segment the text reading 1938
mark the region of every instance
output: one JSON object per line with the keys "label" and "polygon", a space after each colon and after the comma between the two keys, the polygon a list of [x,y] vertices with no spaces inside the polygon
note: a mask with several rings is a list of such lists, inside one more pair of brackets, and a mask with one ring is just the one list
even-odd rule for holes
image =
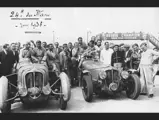
{"label": "text reading 1938", "polygon": [[[35,29],[43,27],[47,26],[46,25],[44,22],[44,20],[51,20],[50,14],[44,13],[44,10],[35,10],[35,12],[28,12],[23,9],[19,11],[11,11],[11,12],[10,16],[11,20],[18,20],[20,21],[17,26],[16,24],[15,27],[24,28],[28,28],[26,29],[32,28],[30,29]],[[24,21],[26,22],[23,22]]]}

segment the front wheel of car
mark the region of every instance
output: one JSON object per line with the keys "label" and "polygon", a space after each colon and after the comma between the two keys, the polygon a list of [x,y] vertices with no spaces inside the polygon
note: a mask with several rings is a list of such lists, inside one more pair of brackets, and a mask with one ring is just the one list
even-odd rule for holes
{"label": "front wheel of car", "polygon": [[93,97],[93,84],[91,78],[91,76],[89,75],[84,75],[82,81],[82,91],[85,101],[90,102],[92,101]]}
{"label": "front wheel of car", "polygon": [[128,80],[127,90],[126,91],[127,97],[135,100],[136,99],[137,99],[140,94],[141,88],[140,78],[135,74],[131,74],[131,75]]}
{"label": "front wheel of car", "polygon": [[65,110],[67,106],[67,102],[69,101],[71,96],[70,81],[66,73],[62,72],[62,74],[61,72],[59,76],[61,84],[60,89],[60,94],[61,92],[60,99],[60,108],[63,110]]}
{"label": "front wheel of car", "polygon": [[[63,95],[60,95],[60,101],[59,99],[60,104],[60,108],[61,110],[65,110],[67,106],[67,101],[64,100]],[[62,87],[60,87],[60,93],[62,93]]]}
{"label": "front wheel of car", "polygon": [[9,96],[8,92],[9,94],[8,87],[8,79],[4,76],[3,75],[0,79],[0,108],[2,113],[9,113],[11,110],[11,103],[6,101],[8,98],[9,100]]}

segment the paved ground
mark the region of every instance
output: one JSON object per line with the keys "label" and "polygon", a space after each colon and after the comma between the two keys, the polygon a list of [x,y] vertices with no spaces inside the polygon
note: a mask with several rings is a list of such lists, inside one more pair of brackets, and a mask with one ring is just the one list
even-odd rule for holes
{"label": "paved ground", "polygon": [[159,112],[159,76],[156,76],[155,83],[156,84],[154,98],[149,98],[146,96],[142,95],[141,94],[137,100],[132,100],[127,98],[124,92],[112,99],[104,98],[99,98],[95,96],[91,104],[84,101],[81,89],[79,87],[75,88],[72,89],[71,94],[71,98],[69,102],[68,103],[67,110],[65,111],[60,110],[58,101],[54,100],[50,100],[47,105],[48,106],[43,107],[33,108],[27,109],[23,107],[22,103],[16,103],[12,105],[12,113],[45,113],[64,112]]}

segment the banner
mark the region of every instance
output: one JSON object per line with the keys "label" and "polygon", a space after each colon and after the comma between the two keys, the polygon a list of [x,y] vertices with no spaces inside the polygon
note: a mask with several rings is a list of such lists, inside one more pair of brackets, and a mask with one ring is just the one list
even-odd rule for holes
{"label": "banner", "polygon": [[138,40],[143,39],[143,36],[141,32],[137,33],[133,32],[134,33],[105,33],[104,35],[104,39],[107,40]]}

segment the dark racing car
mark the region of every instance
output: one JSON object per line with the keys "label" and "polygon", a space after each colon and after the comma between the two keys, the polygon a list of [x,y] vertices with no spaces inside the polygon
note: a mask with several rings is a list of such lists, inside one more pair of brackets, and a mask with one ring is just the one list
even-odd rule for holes
{"label": "dark racing car", "polygon": [[141,84],[140,85],[140,80],[139,78],[136,70],[124,70],[118,69],[114,67],[105,65],[98,59],[95,58],[95,59],[91,56],[87,54],[88,55],[84,55],[80,69],[81,79],[80,77],[82,91],[85,101],[89,102],[92,101],[93,95],[99,95],[102,93],[104,93],[110,95],[114,95],[117,93],[124,91],[126,91],[126,93],[127,97],[133,99],[137,99],[140,94]]}

